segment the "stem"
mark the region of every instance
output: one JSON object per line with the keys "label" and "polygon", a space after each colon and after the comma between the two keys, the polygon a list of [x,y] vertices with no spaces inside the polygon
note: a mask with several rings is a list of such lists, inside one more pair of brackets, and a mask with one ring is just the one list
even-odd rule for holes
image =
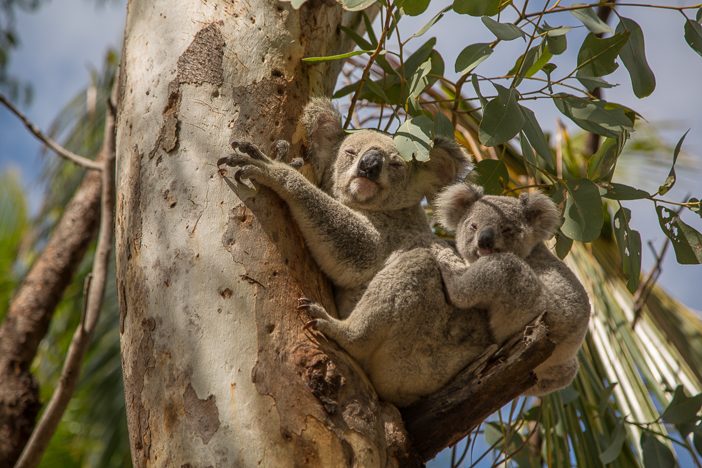
{"label": "stem", "polygon": [[702,3],[693,5],[676,7],[677,6],[658,5],[639,3],[629,3],[607,2],[601,3],[583,4],[557,8],[556,5],[550,9],[540,12],[535,12],[527,13],[524,18],[548,14],[570,11],[578,10],[597,7],[612,7],[616,5],[618,6],[633,7],[639,7],[680,11],[694,9],[698,9],[702,7]]}

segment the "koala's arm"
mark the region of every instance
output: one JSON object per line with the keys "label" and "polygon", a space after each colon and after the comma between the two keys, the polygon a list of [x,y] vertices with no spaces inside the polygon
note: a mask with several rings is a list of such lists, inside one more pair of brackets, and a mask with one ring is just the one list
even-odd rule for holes
{"label": "koala's arm", "polygon": [[501,307],[512,308],[532,307],[541,291],[541,285],[533,270],[524,260],[511,253],[498,253],[482,257],[471,265],[454,255],[444,252],[437,257],[442,274],[442,278],[450,301],[455,306],[463,309],[478,306],[489,306],[497,302],[501,303]]}
{"label": "koala's arm", "polygon": [[385,260],[378,255],[382,238],[376,229],[366,218],[337,201],[312,184],[293,168],[281,162],[271,160],[253,145],[246,143],[236,143],[237,151],[233,155],[220,159],[218,165],[225,164],[240,168],[236,176],[253,180],[277,193],[287,204],[304,237],[308,247],[319,265],[335,284],[347,287],[353,287],[371,279],[377,270],[377,263]]}

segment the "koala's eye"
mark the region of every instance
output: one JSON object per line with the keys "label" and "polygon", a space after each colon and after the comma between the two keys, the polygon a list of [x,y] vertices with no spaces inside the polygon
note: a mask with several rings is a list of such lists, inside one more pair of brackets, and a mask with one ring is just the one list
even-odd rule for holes
{"label": "koala's eye", "polygon": [[476,231],[478,228],[477,224],[475,223],[471,223],[470,226],[469,226],[472,231]]}
{"label": "koala's eye", "polygon": [[401,161],[396,160],[392,160],[389,162],[389,166],[396,168],[400,168],[404,167],[405,164]]}
{"label": "koala's eye", "polygon": [[355,149],[351,148],[347,148],[343,151],[348,155],[353,156],[357,155],[357,151]]}

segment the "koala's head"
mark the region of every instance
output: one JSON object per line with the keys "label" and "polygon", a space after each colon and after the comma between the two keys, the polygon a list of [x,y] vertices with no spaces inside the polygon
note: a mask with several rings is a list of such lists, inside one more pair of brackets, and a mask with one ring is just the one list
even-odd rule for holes
{"label": "koala's head", "polygon": [[361,130],[346,136],[342,129],[339,115],[328,100],[316,98],[309,103],[303,115],[303,123],[307,131],[307,144],[310,149],[307,160],[319,166],[319,184],[344,204],[355,208],[374,211],[385,211],[409,207],[418,203],[426,196],[431,198],[443,187],[455,181],[468,165],[468,157],[457,144],[444,139],[436,139],[428,162],[405,161],[398,152],[391,136],[372,130]]}
{"label": "koala's head", "polygon": [[480,187],[460,183],[448,187],[437,196],[435,203],[435,212],[441,225],[456,232],[456,244],[461,255],[467,260],[472,262],[483,256],[499,252],[511,252],[523,258],[529,255],[536,245],[552,236],[560,225],[560,211],[551,199],[540,193],[522,193],[519,198],[503,196],[484,196]]}

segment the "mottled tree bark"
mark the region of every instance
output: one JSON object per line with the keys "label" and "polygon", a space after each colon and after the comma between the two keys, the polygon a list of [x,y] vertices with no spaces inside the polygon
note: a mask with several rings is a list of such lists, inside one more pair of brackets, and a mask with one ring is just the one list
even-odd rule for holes
{"label": "mottled tree bark", "polygon": [[228,1],[130,0],[121,72],[118,127],[117,279],[120,298],[124,381],[134,466],[381,466],[413,463],[397,409],[379,403],[370,384],[346,355],[329,343],[320,345],[305,331],[295,303],[302,294],[332,307],[330,289],[304,247],[304,243],[282,202],[264,190],[242,201],[214,164],[227,151],[230,138],[249,140],[270,152],[276,139],[292,140],[291,156],[300,156],[302,132],[296,127],[300,112],[311,95],[330,93],[336,80],[339,64],[303,65],[301,57],[333,54],[341,49],[342,10],[331,2],[308,2],[298,11],[273,0]]}

